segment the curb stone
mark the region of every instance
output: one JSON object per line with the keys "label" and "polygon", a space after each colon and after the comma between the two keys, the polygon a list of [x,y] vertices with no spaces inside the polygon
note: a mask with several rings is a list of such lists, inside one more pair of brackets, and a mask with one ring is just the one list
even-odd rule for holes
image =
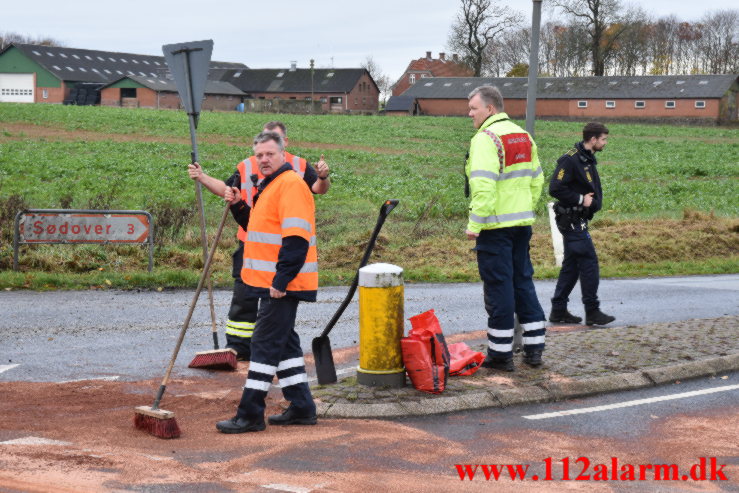
{"label": "curb stone", "polygon": [[734,354],[667,366],[605,376],[564,382],[550,382],[505,390],[475,391],[470,393],[447,397],[436,397],[418,401],[382,403],[363,403],[353,404],[317,402],[317,414],[325,418],[391,418],[430,415],[484,408],[501,408],[519,405],[560,401],[570,398],[649,387],[671,383],[682,380],[707,376],[714,376],[719,373],[739,370],[739,354]]}

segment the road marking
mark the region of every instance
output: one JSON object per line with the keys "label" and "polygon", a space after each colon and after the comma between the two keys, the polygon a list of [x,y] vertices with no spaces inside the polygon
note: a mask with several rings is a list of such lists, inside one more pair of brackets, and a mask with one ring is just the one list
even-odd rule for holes
{"label": "road marking", "polygon": [[17,364],[11,364],[9,365],[0,365],[0,373],[10,370],[21,365]]}
{"label": "road marking", "polygon": [[698,396],[739,389],[739,384],[732,385],[700,390],[668,395],[664,396],[641,399],[606,405],[583,408],[524,416],[522,418],[533,420],[543,419],[596,412],[604,411],[621,408],[629,407],[658,402]]}
{"label": "road marking", "polygon": [[31,436],[0,442],[0,445],[71,445],[71,442],[60,441]]}
{"label": "road marking", "polygon": [[293,493],[311,493],[312,489],[294,486],[282,484],[269,484],[267,485],[262,485],[261,487],[275,490],[288,492]]}
{"label": "road marking", "polygon": [[55,383],[60,384],[73,383],[87,381],[117,381],[121,376],[106,376],[104,377],[99,377],[85,378],[55,382]]}
{"label": "road marking", "polygon": [[[351,368],[346,368],[341,370],[337,370],[336,373],[337,377],[348,373],[352,373],[356,371],[356,368],[350,367]],[[312,377],[308,379],[308,380],[309,385],[310,383],[317,382],[317,377]],[[272,385],[276,388],[281,388],[279,382]]]}
{"label": "road marking", "polygon": [[[356,368],[352,367],[348,367],[350,368],[341,369],[336,371],[337,378],[338,376],[347,374],[352,373],[352,374],[356,373]],[[313,377],[309,379],[309,382],[312,382],[317,381],[317,377]]]}

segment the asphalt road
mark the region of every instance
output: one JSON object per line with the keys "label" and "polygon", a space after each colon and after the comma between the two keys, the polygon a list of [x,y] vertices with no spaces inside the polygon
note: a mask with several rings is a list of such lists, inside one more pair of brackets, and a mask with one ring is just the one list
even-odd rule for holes
{"label": "asphalt road", "polygon": [[[9,291],[0,292],[0,380],[59,381],[92,378],[135,380],[162,376],[193,296],[192,290],[158,292],[108,291],[68,291],[46,292]],[[739,274],[730,275],[635,279],[602,280],[600,290],[602,310],[618,317],[614,325],[632,325],[739,314]],[[486,318],[483,305],[481,283],[465,284],[406,284],[405,289],[405,318],[433,308],[446,334],[486,329]],[[298,325],[304,350],[309,351],[311,339],[320,333],[346,294],[347,287],[321,288],[318,303],[301,305],[298,314]],[[196,351],[211,349],[210,320],[206,296],[201,296],[175,368],[178,375],[190,374],[186,366]],[[329,336],[334,348],[356,346],[358,330],[358,305],[355,297]],[[231,295],[230,291],[216,291],[215,300],[221,340]],[[543,309],[548,314],[555,281],[538,281],[536,287]],[[572,313],[583,312],[576,295],[570,305]]]}

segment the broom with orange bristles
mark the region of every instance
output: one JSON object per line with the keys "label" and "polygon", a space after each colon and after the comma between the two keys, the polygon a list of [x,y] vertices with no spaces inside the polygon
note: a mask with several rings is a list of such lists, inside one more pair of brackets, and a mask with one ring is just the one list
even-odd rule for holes
{"label": "broom with orange bristles", "polygon": [[197,352],[187,367],[200,369],[234,371],[237,367],[237,352],[233,349],[229,348],[219,349],[218,335],[214,317],[212,317],[212,333],[214,348],[213,350]]}
{"label": "broom with orange bristles", "polygon": [[230,205],[226,204],[218,230],[214,239],[187,315],[184,322],[167,369],[152,406],[140,406],[135,408],[134,427],[160,438],[177,438],[182,434],[176,421],[174,412],[159,409],[159,405],[169,381],[170,375],[187,330],[198,299],[209,273],[215,251],[229,213]]}

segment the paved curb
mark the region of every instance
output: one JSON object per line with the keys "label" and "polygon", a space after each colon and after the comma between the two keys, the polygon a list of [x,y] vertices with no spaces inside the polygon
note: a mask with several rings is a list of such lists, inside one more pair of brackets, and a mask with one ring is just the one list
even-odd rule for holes
{"label": "paved curb", "polygon": [[560,401],[577,397],[655,386],[688,379],[714,375],[731,371],[739,371],[739,353],[724,356],[661,367],[586,379],[528,385],[513,389],[484,391],[477,391],[451,397],[430,396],[427,400],[405,402],[344,404],[317,402],[317,411],[320,416],[326,418],[391,418],[430,415],[478,409],[508,407],[517,405]]}

